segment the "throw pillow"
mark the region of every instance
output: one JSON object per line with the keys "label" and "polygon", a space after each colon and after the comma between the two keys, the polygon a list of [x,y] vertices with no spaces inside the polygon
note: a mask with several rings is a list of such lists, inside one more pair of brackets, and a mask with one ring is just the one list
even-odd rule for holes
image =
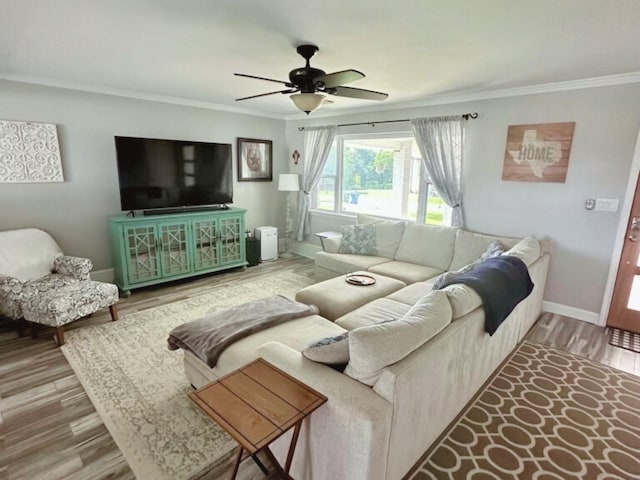
{"label": "throw pillow", "polygon": [[363,225],[351,225],[342,227],[342,239],[338,253],[345,254],[376,255],[376,234],[374,225],[370,224]]}
{"label": "throw pillow", "polygon": [[524,262],[528,267],[542,255],[542,251],[540,243],[535,237],[526,237],[508,251],[504,253],[504,255],[515,256]]}
{"label": "throw pillow", "polygon": [[478,263],[490,258],[500,255],[504,252],[504,247],[500,241],[494,241],[488,246],[486,250],[481,256],[478,261],[473,263]]}
{"label": "throw pillow", "polygon": [[435,281],[432,287],[432,290],[438,290],[442,289],[445,285],[449,284],[459,275],[467,272],[473,269],[476,263],[477,262],[472,263],[467,265],[456,271],[452,272],[445,272],[438,276]]}
{"label": "throw pillow", "polygon": [[325,364],[346,364],[349,360],[349,332],[347,331],[339,335],[331,337],[326,337],[310,344],[302,351],[303,355],[310,360]]}

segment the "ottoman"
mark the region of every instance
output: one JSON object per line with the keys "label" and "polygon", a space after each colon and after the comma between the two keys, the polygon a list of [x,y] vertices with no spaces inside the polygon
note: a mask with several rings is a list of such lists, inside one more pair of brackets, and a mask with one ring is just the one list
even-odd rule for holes
{"label": "ottoman", "polygon": [[302,303],[318,306],[319,314],[327,319],[333,321],[345,314],[350,312],[367,303],[390,294],[407,286],[404,282],[378,274],[363,271],[353,273],[367,275],[375,278],[377,283],[367,286],[360,286],[347,283],[344,275],[320,282],[300,290],[296,293],[295,300]]}
{"label": "ottoman", "polygon": [[88,280],[84,280],[33,295],[23,305],[23,313],[24,319],[30,322],[55,327],[56,331],[56,339],[59,346],[64,345],[64,335],[63,326],[84,317],[96,312],[102,308],[109,307],[112,320],[118,320],[116,305],[119,299],[117,286],[113,284]]}

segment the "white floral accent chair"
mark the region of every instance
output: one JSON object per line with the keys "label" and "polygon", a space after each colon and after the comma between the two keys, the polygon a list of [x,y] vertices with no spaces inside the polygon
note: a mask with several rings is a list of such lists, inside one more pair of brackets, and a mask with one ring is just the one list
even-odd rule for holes
{"label": "white floral accent chair", "polygon": [[108,306],[113,320],[118,320],[116,305],[119,299],[117,287],[113,284],[94,281],[90,280],[91,261],[85,258],[65,256],[53,238],[46,232],[33,228],[0,232],[0,315],[16,320],[24,319],[35,324],[46,325],[56,328],[56,339],[59,345],[64,345],[64,325],[91,314]]}

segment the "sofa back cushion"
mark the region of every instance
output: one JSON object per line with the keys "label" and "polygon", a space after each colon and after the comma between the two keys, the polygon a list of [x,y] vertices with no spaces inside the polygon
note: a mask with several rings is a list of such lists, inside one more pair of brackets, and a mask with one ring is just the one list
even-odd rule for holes
{"label": "sofa back cushion", "polygon": [[482,305],[482,300],[475,290],[467,285],[459,283],[454,283],[440,290],[446,294],[450,302],[452,310],[452,322],[466,315]]}
{"label": "sofa back cushion", "polygon": [[34,280],[50,273],[53,269],[53,261],[63,253],[55,241],[47,232],[34,228],[24,228],[19,230],[9,230],[5,232],[0,232],[0,275],[6,275],[16,278],[22,282]]}
{"label": "sofa back cushion", "polygon": [[349,333],[349,347],[350,359],[344,373],[359,381],[368,385],[373,385],[380,376],[385,367],[401,360],[439,333],[451,322],[452,314],[451,307],[446,294],[440,291],[433,291],[424,296],[400,319],[375,325],[357,328]]}
{"label": "sofa back cushion", "polygon": [[372,224],[375,230],[375,240],[377,256],[393,259],[395,255],[403,235],[406,225],[404,221],[394,221],[388,220],[378,217],[362,214],[357,214],[357,225],[365,225]]}
{"label": "sofa back cushion", "polygon": [[447,271],[453,271],[458,270],[467,265],[479,259],[486,251],[490,244],[496,241],[500,241],[504,249],[508,250],[521,240],[520,239],[507,237],[499,237],[458,229],[456,232],[455,246],[452,260]]}
{"label": "sofa back cushion", "polygon": [[408,223],[405,228],[403,236],[396,253],[395,260],[418,264],[433,267],[442,270],[446,270],[449,266],[452,260],[456,235],[456,229],[451,227],[445,227],[439,226]]}
{"label": "sofa back cushion", "polygon": [[528,267],[540,257],[542,253],[542,248],[539,240],[533,237],[528,237],[523,239],[502,255],[507,255],[516,257],[523,261]]}

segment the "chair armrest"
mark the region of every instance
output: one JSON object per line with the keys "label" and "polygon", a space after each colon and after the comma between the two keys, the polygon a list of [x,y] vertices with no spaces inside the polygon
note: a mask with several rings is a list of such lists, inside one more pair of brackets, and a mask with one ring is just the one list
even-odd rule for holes
{"label": "chair armrest", "polygon": [[26,285],[21,282],[17,279],[13,277],[4,275],[0,275],[0,315],[2,315],[12,319],[18,319],[22,317],[22,302],[26,299],[27,291]]}
{"label": "chair armrest", "polygon": [[93,267],[92,262],[87,258],[68,256],[60,256],[54,259],[54,272],[62,275],[71,276],[79,280],[88,280],[91,278],[89,274]]}

